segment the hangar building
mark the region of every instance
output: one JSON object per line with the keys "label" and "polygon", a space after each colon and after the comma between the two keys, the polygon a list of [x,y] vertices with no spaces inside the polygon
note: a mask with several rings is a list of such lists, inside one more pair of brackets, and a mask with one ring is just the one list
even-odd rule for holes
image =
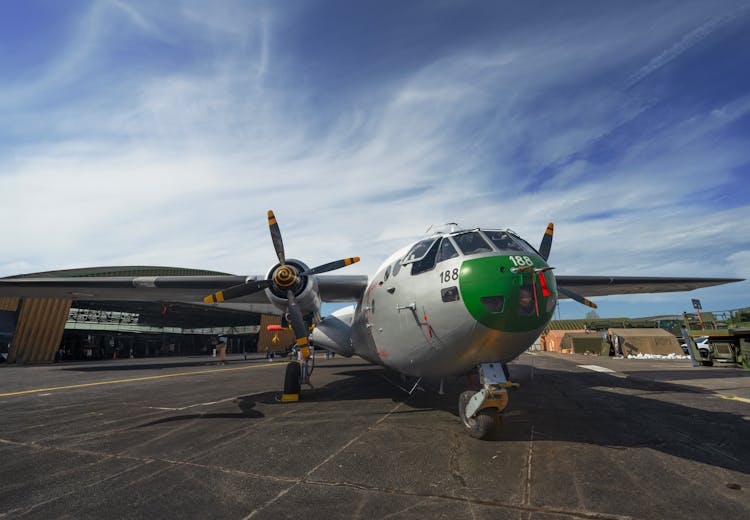
{"label": "hangar building", "polygon": [[[228,352],[256,352],[259,339],[267,349],[271,339],[265,325],[279,323],[278,316],[195,303],[115,301],[88,301],[83,293],[78,299],[0,297],[0,354],[4,360],[13,363],[51,362],[61,357],[68,360],[109,359],[116,357],[144,357],[178,355],[211,355],[213,338],[219,335],[228,336]],[[127,266],[123,267],[100,267],[31,273],[8,278],[150,276],[193,276],[227,275],[221,272],[184,268],[149,266]]]}

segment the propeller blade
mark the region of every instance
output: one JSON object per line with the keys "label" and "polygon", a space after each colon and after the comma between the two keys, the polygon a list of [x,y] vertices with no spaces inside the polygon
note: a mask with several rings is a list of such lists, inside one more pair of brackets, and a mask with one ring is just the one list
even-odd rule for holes
{"label": "propeller blade", "polygon": [[283,242],[280,230],[273,211],[269,210],[268,213],[268,219],[271,236],[275,251],[279,260],[280,264],[285,265],[285,259]]}
{"label": "propeller blade", "polygon": [[313,275],[331,271],[347,266],[360,261],[360,257],[352,257],[323,264],[300,274],[301,275]]}
{"label": "propeller blade", "polygon": [[548,225],[539,248],[539,252],[545,261],[548,260],[550,254],[552,242],[554,227],[554,223],[550,222]]}
{"label": "propeller blade", "polygon": [[296,341],[296,346],[300,348],[308,346],[308,330],[306,326],[300,309],[294,297],[293,291],[289,290],[287,291],[288,305],[288,309],[292,327],[295,333]]}
{"label": "propeller blade", "polygon": [[203,298],[204,303],[214,303],[221,302],[254,293],[267,288],[271,285],[271,281],[266,279],[261,280],[249,280],[242,284],[235,285],[207,296]]}
{"label": "propeller blade", "polygon": [[560,292],[572,299],[582,304],[595,309],[598,308],[597,305],[584,297],[577,294],[567,289],[563,288],[559,286],[557,288],[559,292]]}

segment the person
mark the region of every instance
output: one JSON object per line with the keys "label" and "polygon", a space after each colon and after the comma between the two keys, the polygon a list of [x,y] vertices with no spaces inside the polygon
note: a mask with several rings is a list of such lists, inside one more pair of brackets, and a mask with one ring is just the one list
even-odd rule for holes
{"label": "person", "polygon": [[224,365],[226,364],[225,360],[226,350],[226,337],[220,336],[218,339],[217,349],[219,356],[219,364]]}
{"label": "person", "polygon": [[620,349],[619,339],[618,335],[613,333],[612,338],[613,336],[613,342],[615,357],[619,357],[618,358],[622,357]]}

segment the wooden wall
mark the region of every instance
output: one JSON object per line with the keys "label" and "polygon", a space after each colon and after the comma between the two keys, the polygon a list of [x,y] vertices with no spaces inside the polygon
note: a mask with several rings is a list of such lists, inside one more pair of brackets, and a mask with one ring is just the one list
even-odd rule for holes
{"label": "wooden wall", "polygon": [[0,311],[16,311],[18,307],[19,302],[19,298],[15,297],[0,297]]}
{"label": "wooden wall", "polygon": [[[277,350],[281,350],[286,348],[295,342],[295,336],[292,330],[276,331],[267,331],[267,325],[279,325],[281,322],[281,316],[269,315],[264,314],[261,317],[257,348],[258,352],[265,352]],[[276,334],[279,340],[275,345],[272,340]]]}
{"label": "wooden wall", "polygon": [[60,344],[72,301],[68,299],[36,298],[22,299],[21,303],[11,349],[8,362],[19,362],[28,363],[48,361],[53,361]]}

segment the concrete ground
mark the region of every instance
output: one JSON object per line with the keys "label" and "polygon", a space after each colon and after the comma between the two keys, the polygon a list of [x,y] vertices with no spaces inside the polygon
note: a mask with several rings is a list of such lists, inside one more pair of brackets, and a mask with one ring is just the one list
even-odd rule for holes
{"label": "concrete ground", "polygon": [[511,376],[522,388],[512,392],[501,431],[493,441],[478,441],[465,435],[455,410],[462,381],[449,381],[446,396],[439,396],[432,381],[410,398],[385,380],[383,370],[355,359],[320,360],[313,376],[315,390],[307,391],[299,403],[283,404],[275,401],[282,384],[284,364],[232,357],[226,366],[217,366],[205,358],[169,358],[36,366],[0,366],[0,518],[406,518],[497,519],[750,518],[750,373],[723,367],[693,369],[686,361],[625,360],[545,353],[524,356],[510,365]]}

